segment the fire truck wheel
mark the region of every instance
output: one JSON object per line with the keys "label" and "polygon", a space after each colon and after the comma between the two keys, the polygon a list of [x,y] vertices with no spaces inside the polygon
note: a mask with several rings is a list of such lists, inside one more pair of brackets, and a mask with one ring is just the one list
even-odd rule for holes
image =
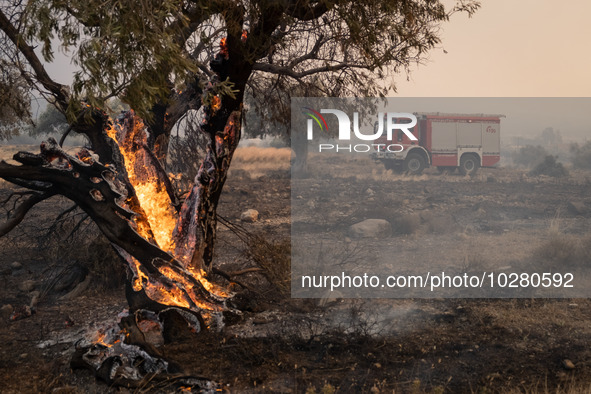
{"label": "fire truck wheel", "polygon": [[480,166],[479,161],[477,157],[471,154],[466,154],[461,157],[460,164],[460,171],[462,175],[471,175],[475,174]]}
{"label": "fire truck wheel", "polygon": [[419,175],[422,173],[426,166],[423,156],[417,153],[409,153],[405,159],[404,166],[405,172],[411,175]]}

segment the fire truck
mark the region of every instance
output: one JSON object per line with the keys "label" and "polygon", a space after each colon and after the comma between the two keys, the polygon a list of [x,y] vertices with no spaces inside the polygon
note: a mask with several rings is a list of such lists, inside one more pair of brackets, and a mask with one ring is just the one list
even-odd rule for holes
{"label": "fire truck", "polygon": [[[391,141],[384,135],[376,140],[375,151],[371,155],[374,160],[382,162],[386,169],[411,174],[421,174],[426,167],[435,166],[442,172],[446,171],[452,172],[458,169],[464,175],[471,175],[476,173],[480,167],[491,167],[500,161],[500,120],[505,115],[483,114],[414,113],[417,119],[417,125],[408,129],[418,140],[411,140],[402,130],[395,130]],[[397,149],[391,149],[394,144]]]}

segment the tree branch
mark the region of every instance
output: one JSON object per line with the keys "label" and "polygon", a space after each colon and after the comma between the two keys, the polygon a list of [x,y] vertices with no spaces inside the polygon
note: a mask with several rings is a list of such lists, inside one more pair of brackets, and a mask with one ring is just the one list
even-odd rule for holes
{"label": "tree branch", "polygon": [[321,16],[330,10],[334,6],[336,2],[321,1],[314,5],[311,5],[312,1],[291,0],[288,6],[286,12],[286,14],[302,21],[307,21],[319,18]]}
{"label": "tree branch", "polygon": [[366,66],[353,63],[341,63],[332,65],[328,65],[305,70],[300,72],[295,71],[289,67],[265,63],[257,63],[253,65],[253,70],[266,72],[269,73],[288,76],[298,80],[310,75],[325,72],[331,72],[349,68],[366,68]]}
{"label": "tree branch", "polygon": [[0,226],[0,237],[4,236],[18,225],[23,220],[30,209],[38,203],[55,195],[56,193],[53,191],[47,191],[49,192],[37,193],[33,193],[31,196],[18,206],[14,212],[15,215],[6,222]]}
{"label": "tree branch", "polygon": [[316,58],[322,45],[327,42],[324,39],[324,35],[321,34],[317,39],[312,49],[307,53],[301,56],[296,58],[289,62],[289,68],[292,68],[301,63],[307,60],[314,59]]}
{"label": "tree branch", "polygon": [[0,10],[0,30],[2,30],[23,55],[33,70],[37,79],[55,98],[64,111],[67,106],[69,97],[65,86],[53,81],[46,71],[43,65],[31,46],[27,44],[21,35],[11,23],[2,10]]}

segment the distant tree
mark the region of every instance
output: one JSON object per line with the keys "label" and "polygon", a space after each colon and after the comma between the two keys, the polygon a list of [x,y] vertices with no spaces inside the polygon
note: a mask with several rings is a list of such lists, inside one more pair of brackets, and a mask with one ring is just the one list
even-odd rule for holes
{"label": "distant tree", "polygon": [[9,139],[13,136],[18,135],[22,129],[29,128],[32,123],[30,102],[31,104],[30,89],[26,80],[19,71],[18,67],[5,59],[0,57],[0,141]]}
{"label": "distant tree", "polygon": [[585,169],[591,169],[591,141],[587,141],[586,143],[581,146],[577,143],[572,144],[570,147],[570,151],[572,155],[572,163],[574,168]]}
{"label": "distant tree", "polygon": [[52,105],[48,105],[44,111],[41,114],[35,123],[35,126],[29,129],[29,134],[33,137],[57,136],[57,138],[66,131],[68,127],[68,123],[64,114],[56,109],[56,107]]}
{"label": "distant tree", "polygon": [[559,130],[555,130],[551,127],[546,127],[541,133],[539,139],[541,144],[545,146],[554,146],[558,144],[562,144],[563,141],[561,132]]}

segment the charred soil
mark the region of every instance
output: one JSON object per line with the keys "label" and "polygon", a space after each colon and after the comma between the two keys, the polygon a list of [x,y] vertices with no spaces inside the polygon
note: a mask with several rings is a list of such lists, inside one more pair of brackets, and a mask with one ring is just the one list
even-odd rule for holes
{"label": "charred soil", "polygon": [[[220,383],[227,392],[548,392],[578,392],[591,390],[591,302],[587,299],[411,299],[397,300],[291,299],[289,293],[290,186],[288,154],[284,152],[261,162],[239,150],[222,198],[216,257],[217,267],[239,282],[232,287],[239,293],[236,302],[243,315],[227,320],[222,330],[205,332],[193,339],[162,346],[164,356],[182,367],[187,374],[206,377]],[[318,175],[309,179],[311,194],[301,197],[313,200],[317,206],[326,203],[325,212],[311,227],[335,220],[344,229],[358,221],[379,217],[390,221],[394,229],[389,241],[405,245],[401,258],[415,258],[425,264],[444,255],[463,269],[522,264],[551,265],[562,259],[579,259],[589,263],[591,206],[591,174],[574,172],[562,179],[530,176],[516,169],[484,169],[474,178],[428,171],[420,177],[396,176],[367,160],[365,173],[348,172],[342,180],[342,190],[331,190],[332,195],[343,196],[337,208],[316,195],[325,179],[340,176],[327,165],[314,172]],[[115,321],[118,314],[126,308],[120,263],[93,226],[74,210],[55,226],[54,218],[72,205],[67,200],[55,198],[39,205],[14,233],[0,239],[0,297],[3,315],[0,324],[0,375],[2,392],[128,392],[97,381],[89,371],[69,369],[76,340]],[[368,196],[383,202],[381,212],[368,212],[344,200],[351,182],[372,189]],[[240,221],[242,211],[255,208],[260,215],[255,222]],[[2,182],[0,198],[5,198],[13,188]],[[148,380],[137,392],[156,391]],[[160,385],[159,391],[168,392],[166,385]]]}

